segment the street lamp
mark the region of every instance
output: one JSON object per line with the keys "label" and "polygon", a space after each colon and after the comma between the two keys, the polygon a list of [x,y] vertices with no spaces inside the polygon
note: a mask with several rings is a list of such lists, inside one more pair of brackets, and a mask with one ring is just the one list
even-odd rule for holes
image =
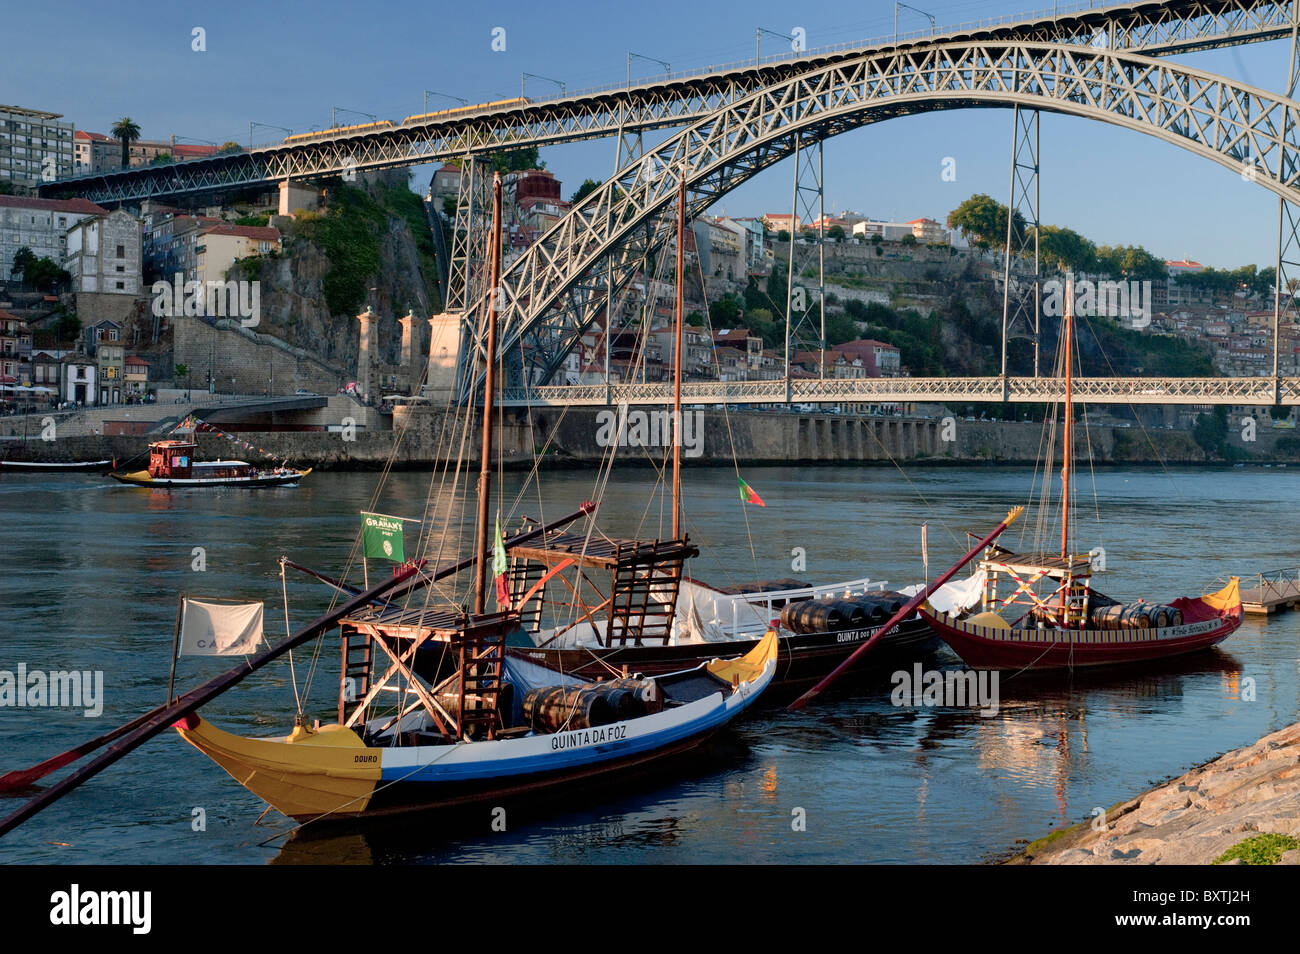
{"label": "street lamp", "polygon": [[336,118],[339,111],[368,117],[372,122],[377,121],[377,116],[366,112],[337,106],[332,106],[332,117],[331,128],[337,128],[337,123]]}
{"label": "street lamp", "polygon": [[767,34],[779,38],[793,41],[797,38],[792,34],[784,34],[763,28],[756,28],[756,64],[761,62],[761,34]]}
{"label": "street lamp", "polygon": [[559,86],[562,98],[566,93],[566,83],[552,78],[535,74],[525,72],[521,74],[521,97],[526,97],[525,85],[527,78],[531,78],[538,79],[552,83]]}
{"label": "street lamp", "polygon": [[250,121],[249,126],[249,145],[250,151],[253,147],[253,133],[254,127],[260,126],[266,128],[272,128],[284,131],[289,134],[292,134],[292,129],[272,124]]}
{"label": "street lamp", "polygon": [[424,112],[428,113],[428,98],[430,94],[443,98],[457,101],[464,105],[468,106],[469,102],[467,99],[427,89],[423,91],[424,95]]}
{"label": "street lamp", "polygon": [[897,43],[898,35],[898,14],[900,8],[907,9],[920,14],[926,17],[930,20],[932,36],[936,30],[936,21],[934,16],[922,10],[896,0],[894,12],[894,42]]}
{"label": "street lamp", "polygon": [[631,82],[632,59],[636,58],[656,63],[664,67],[667,74],[671,74],[671,67],[669,63],[656,58],[629,51],[627,63],[627,83],[630,88]]}

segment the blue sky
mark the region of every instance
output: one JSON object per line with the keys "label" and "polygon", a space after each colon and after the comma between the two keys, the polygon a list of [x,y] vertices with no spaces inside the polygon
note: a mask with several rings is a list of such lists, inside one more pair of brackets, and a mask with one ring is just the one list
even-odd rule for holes
{"label": "blue sky", "polygon": [[[439,4],[375,0],[362,4],[283,2],[201,4],[140,0],[107,14],[103,5],[75,1],[56,4],[11,4],[5,15],[8,41],[0,102],[62,112],[80,128],[106,133],[115,119],[129,114],[148,137],[248,142],[250,120],[303,130],[330,125],[332,105],[397,120],[422,110],[425,88],[480,101],[519,95],[521,71],[556,77],[572,90],[624,80],[629,50],[668,61],[677,70],[753,58],[756,26],[783,33],[802,26],[810,48],[888,35],[893,29],[894,3],[754,0],[746,4],[700,0],[658,0],[654,4],[595,2]],[[1169,259],[1189,256],[1210,265],[1271,264],[1275,253],[1276,198],[1231,171],[1153,138],[1099,123],[1044,113],[1042,120],[1041,218],[1046,223],[1068,225],[1102,244],[1138,243]],[[945,217],[962,199],[980,191],[1006,202],[1009,183],[1010,110],[968,110],[894,119],[832,139],[825,145],[827,207],[884,218]],[[1283,85],[1287,46],[1273,42],[1182,57],[1184,62],[1268,89]],[[787,160],[722,199],[714,209],[737,215],[789,210],[792,168]],[[563,181],[566,198],[585,177],[602,178],[612,169],[613,140],[547,148],[541,157]],[[1044,0],[926,0],[917,4],[944,25],[1026,12]],[[903,10],[900,30],[927,28],[925,17]],[[956,182],[939,178],[944,157],[956,159]],[[495,26],[506,29],[505,52],[490,49]],[[192,30],[206,31],[206,52],[192,51]],[[637,59],[634,77],[659,72],[659,66]],[[528,93],[549,94],[554,86],[529,79]],[[764,35],[763,52],[776,52],[781,40]],[[258,142],[284,135],[276,130],[258,128]],[[430,172],[425,166],[414,183],[422,192]],[[366,122],[356,113],[340,113],[340,122]],[[431,98],[430,109],[455,103]]]}

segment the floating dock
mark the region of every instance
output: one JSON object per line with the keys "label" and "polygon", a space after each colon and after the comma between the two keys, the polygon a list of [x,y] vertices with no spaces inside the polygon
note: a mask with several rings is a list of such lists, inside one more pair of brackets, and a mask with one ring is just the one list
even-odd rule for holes
{"label": "floating dock", "polygon": [[1293,567],[1259,574],[1254,577],[1242,579],[1240,593],[1243,610],[1246,614],[1267,615],[1283,610],[1300,608],[1300,568]]}

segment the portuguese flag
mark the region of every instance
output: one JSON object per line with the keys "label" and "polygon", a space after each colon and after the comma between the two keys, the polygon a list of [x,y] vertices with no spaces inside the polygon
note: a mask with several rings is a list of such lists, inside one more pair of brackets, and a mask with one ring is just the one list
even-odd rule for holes
{"label": "portuguese flag", "polygon": [[755,504],[761,507],[765,507],[766,505],[756,492],[749,486],[745,480],[738,478],[740,495],[743,502]]}
{"label": "portuguese flag", "polygon": [[504,546],[504,542],[498,518],[496,525],[493,549],[493,563],[492,568],[495,579],[497,603],[508,610],[510,603],[509,591],[507,581],[508,562]]}

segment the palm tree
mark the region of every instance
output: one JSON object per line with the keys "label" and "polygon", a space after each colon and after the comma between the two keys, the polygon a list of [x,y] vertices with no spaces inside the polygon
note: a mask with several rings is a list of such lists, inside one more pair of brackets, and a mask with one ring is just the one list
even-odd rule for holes
{"label": "palm tree", "polygon": [[111,127],[112,136],[121,142],[121,165],[124,170],[129,167],[129,143],[140,138],[140,127],[128,117],[124,117]]}

